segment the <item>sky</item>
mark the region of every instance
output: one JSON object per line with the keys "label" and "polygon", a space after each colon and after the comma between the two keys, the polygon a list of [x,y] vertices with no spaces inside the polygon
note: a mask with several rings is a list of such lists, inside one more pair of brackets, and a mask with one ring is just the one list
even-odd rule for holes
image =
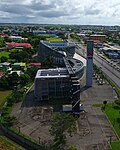
{"label": "sky", "polygon": [[0,23],[28,23],[49,24],[71,24],[90,25],[120,25],[120,0],[0,0]]}

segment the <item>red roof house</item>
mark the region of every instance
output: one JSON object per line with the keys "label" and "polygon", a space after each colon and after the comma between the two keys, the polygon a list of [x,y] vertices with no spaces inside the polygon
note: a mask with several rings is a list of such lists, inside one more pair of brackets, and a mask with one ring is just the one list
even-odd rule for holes
{"label": "red roof house", "polygon": [[19,43],[11,42],[7,44],[8,48],[12,48],[10,49],[17,47],[32,48],[32,45],[28,43]]}
{"label": "red roof house", "polygon": [[5,73],[4,72],[0,72],[0,77],[2,77]]}
{"label": "red roof house", "polygon": [[41,65],[42,64],[37,62],[34,62],[30,63],[30,66],[33,67],[40,67]]}
{"label": "red roof house", "polygon": [[7,34],[1,33],[0,36],[4,37],[8,35]]}

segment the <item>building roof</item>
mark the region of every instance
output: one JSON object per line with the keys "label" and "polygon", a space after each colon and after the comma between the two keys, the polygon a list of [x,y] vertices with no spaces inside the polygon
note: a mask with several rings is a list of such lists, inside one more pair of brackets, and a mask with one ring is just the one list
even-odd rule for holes
{"label": "building roof", "polygon": [[17,66],[26,66],[26,63],[21,63],[23,62],[19,63],[15,63],[12,65]]}
{"label": "building roof", "polygon": [[68,72],[66,68],[57,68],[55,69],[42,69],[38,70],[37,75],[36,73],[36,78],[64,78],[69,77],[69,76]]}
{"label": "building roof", "polygon": [[1,33],[0,35],[4,37],[5,36],[7,36],[7,34]]}
{"label": "building roof", "polygon": [[0,77],[4,75],[5,73],[4,72],[0,72]]}
{"label": "building roof", "polygon": [[89,36],[96,37],[106,37],[106,35],[94,34],[93,34]]}
{"label": "building roof", "polygon": [[15,72],[20,76],[21,72],[21,71],[11,71],[10,74],[14,73]]}
{"label": "building roof", "polygon": [[36,62],[32,62],[31,64],[30,62],[30,65],[35,66],[41,66],[41,63]]}
{"label": "building roof", "polygon": [[31,48],[33,46],[31,44],[27,43],[19,43],[11,42],[6,45],[10,48],[19,47]]}
{"label": "building roof", "polygon": [[5,62],[0,64],[4,65],[2,66],[8,66],[12,63]]}

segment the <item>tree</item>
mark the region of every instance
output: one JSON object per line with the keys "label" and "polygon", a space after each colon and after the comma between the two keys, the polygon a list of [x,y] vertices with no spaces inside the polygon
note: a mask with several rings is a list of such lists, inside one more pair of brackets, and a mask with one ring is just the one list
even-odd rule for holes
{"label": "tree", "polygon": [[72,133],[76,131],[76,120],[72,115],[63,113],[56,113],[53,115],[52,122],[50,131],[51,135],[55,136],[54,137],[54,142],[55,142],[53,146],[52,147],[53,149],[63,147],[66,143],[66,137],[65,133],[67,132],[71,136]]}
{"label": "tree", "polygon": [[28,70],[24,73],[27,74],[30,76],[31,80],[32,80],[35,78],[38,68],[32,67],[34,68],[26,69]]}
{"label": "tree", "polygon": [[0,47],[6,46],[5,45],[5,44],[2,37],[0,37]]}
{"label": "tree", "polygon": [[49,57],[47,57],[42,63],[42,67],[45,68],[49,68],[53,67],[53,59]]}
{"label": "tree", "polygon": [[12,42],[11,38],[9,36],[5,36],[4,39],[5,42]]}
{"label": "tree", "polygon": [[9,54],[10,59],[14,59],[18,62],[28,62],[31,57],[32,57],[28,52],[21,49],[16,49]]}
{"label": "tree", "polygon": [[104,101],[103,102],[104,105],[103,108],[105,110],[107,102],[106,100]]}
{"label": "tree", "polygon": [[20,81],[21,85],[26,85],[26,82],[27,84],[30,80],[30,76],[27,74],[22,74],[20,77]]}
{"label": "tree", "polygon": [[20,81],[20,79],[19,75],[15,72],[13,72],[13,73],[8,75],[7,79],[9,86],[13,88],[13,87],[18,85]]}
{"label": "tree", "polygon": [[7,99],[7,106],[11,106],[15,103],[16,103],[20,102],[23,98],[23,93],[24,92],[20,91],[15,90]]}
{"label": "tree", "polygon": [[5,62],[9,59],[7,57],[3,56],[0,58],[1,63]]}
{"label": "tree", "polygon": [[14,123],[16,121],[16,117],[8,115],[4,116],[3,115],[3,120],[2,120],[4,125],[9,126],[7,127],[11,127]]}

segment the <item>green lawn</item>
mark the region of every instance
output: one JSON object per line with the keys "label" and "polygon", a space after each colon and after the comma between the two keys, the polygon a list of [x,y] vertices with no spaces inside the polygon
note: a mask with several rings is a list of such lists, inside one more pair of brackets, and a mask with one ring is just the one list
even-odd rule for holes
{"label": "green lawn", "polygon": [[112,144],[111,142],[112,150],[119,150],[120,148],[120,142],[119,141],[117,142],[112,142]]}
{"label": "green lawn", "polygon": [[10,95],[12,91],[10,90],[6,90],[8,91],[0,91],[0,108],[3,106],[6,100],[6,97]]}
{"label": "green lawn", "polygon": [[0,150],[22,150],[22,148],[11,141],[10,141],[6,138],[2,136],[0,136]]}
{"label": "green lawn", "polygon": [[38,36],[45,37],[49,37],[53,34],[39,34],[36,36],[40,37]]}
{"label": "green lawn", "polygon": [[[105,112],[109,119],[114,128],[120,138],[120,105],[118,105],[114,103],[115,104],[107,104],[105,111]],[[112,145],[112,150],[119,150],[120,148],[120,141],[116,141],[112,142],[111,147]]]}
{"label": "green lawn", "polygon": [[7,57],[8,59],[9,57],[10,52],[0,52],[0,58],[3,56]]}
{"label": "green lawn", "polygon": [[120,137],[120,105],[118,105],[114,103],[115,104],[107,104],[107,106],[105,112],[107,115],[111,123],[115,129],[119,137]]}
{"label": "green lawn", "polygon": [[54,42],[62,42],[64,40],[60,38],[46,38],[47,41]]}

